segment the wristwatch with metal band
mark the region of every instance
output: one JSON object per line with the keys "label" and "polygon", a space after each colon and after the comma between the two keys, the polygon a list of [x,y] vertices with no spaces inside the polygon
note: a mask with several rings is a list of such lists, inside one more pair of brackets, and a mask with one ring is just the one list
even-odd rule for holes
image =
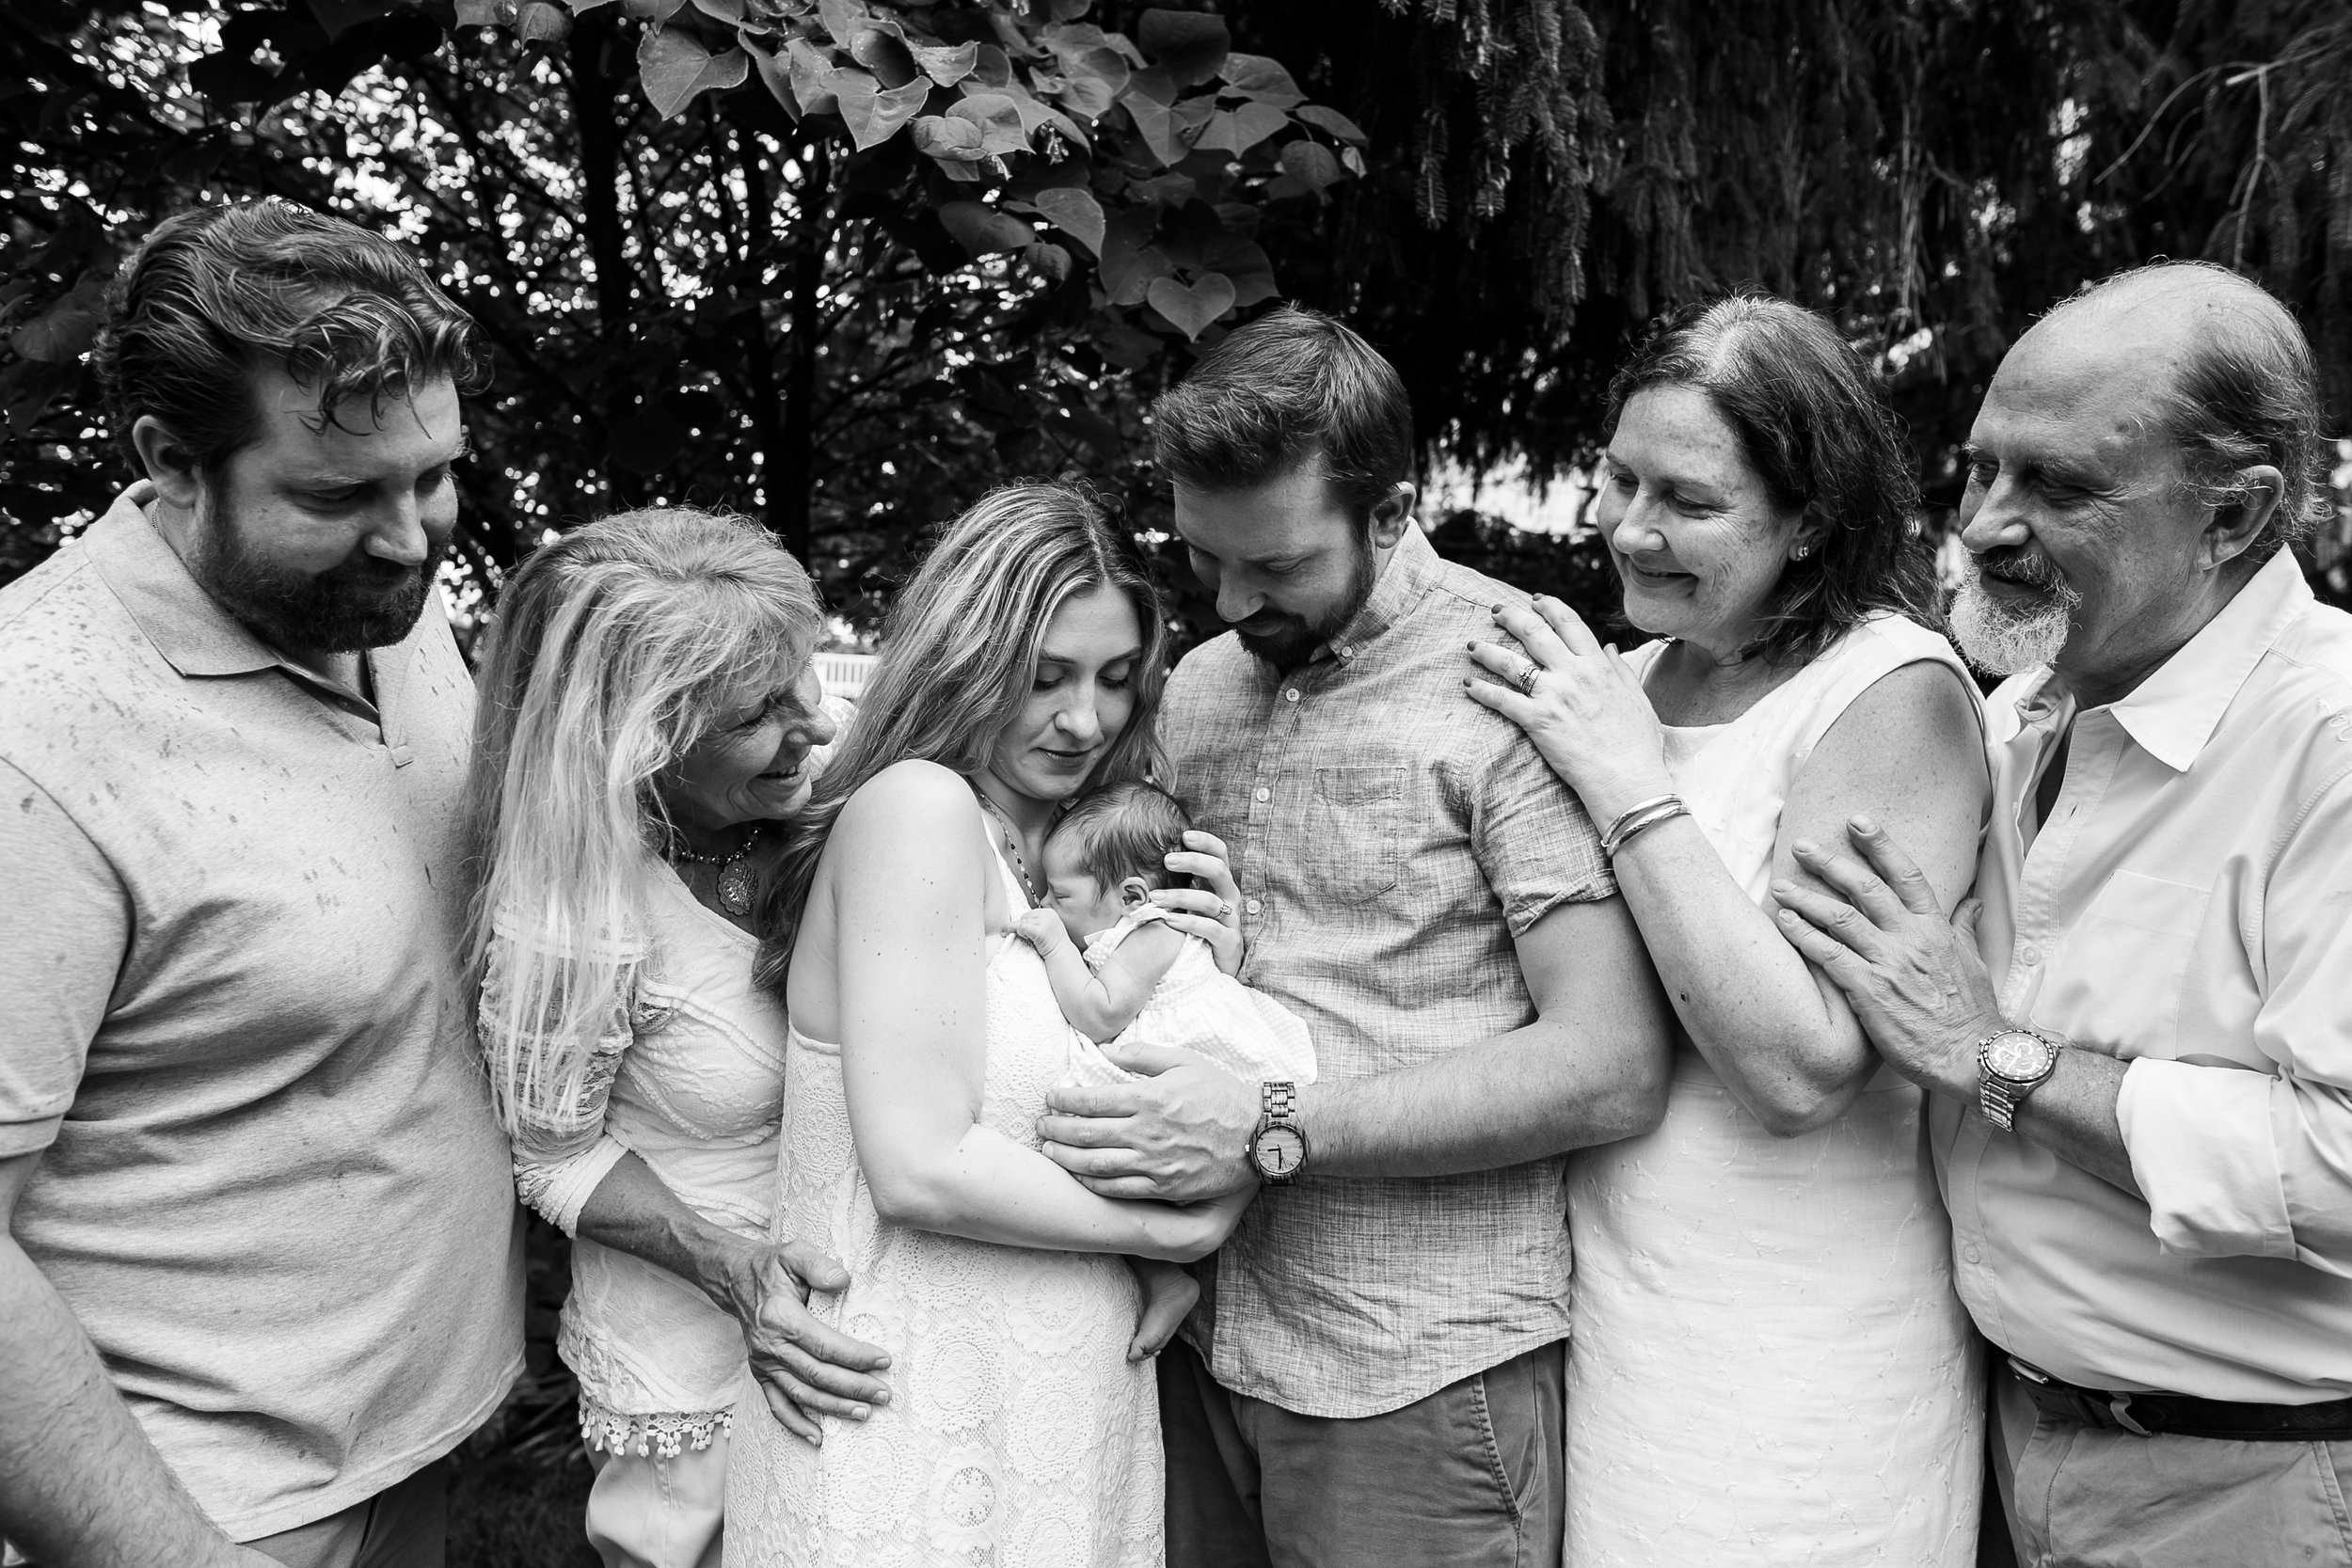
{"label": "wristwatch with metal band", "polygon": [[1296,1087],[1293,1081],[1264,1081],[1262,1085],[1262,1116],[1248,1144],[1249,1159],[1265,1185],[1283,1185],[1295,1180],[1310,1156],[1307,1137],[1295,1119]]}
{"label": "wristwatch with metal band", "polygon": [[1985,1118],[2002,1131],[2011,1131],[2017,1108],[2054,1073],[2064,1041],[2051,1035],[2033,1028],[2006,1028],[1983,1038],[1977,1047],[1980,1105]]}

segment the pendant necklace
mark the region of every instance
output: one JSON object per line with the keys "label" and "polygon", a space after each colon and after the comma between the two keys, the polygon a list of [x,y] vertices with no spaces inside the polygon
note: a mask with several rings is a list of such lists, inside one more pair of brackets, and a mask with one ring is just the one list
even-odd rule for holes
{"label": "pendant necklace", "polygon": [[975,785],[974,793],[985,814],[994,818],[1000,826],[1004,848],[1010,857],[1025,901],[1032,907],[1036,907],[1036,896],[1032,887],[1017,832],[999,806]]}
{"label": "pendant necklace", "polygon": [[745,860],[751,848],[759,841],[766,824],[756,823],[734,853],[723,856],[699,854],[685,847],[682,841],[674,835],[671,846],[671,858],[699,864],[720,866],[715,895],[723,912],[737,919],[751,913],[755,891],[755,877]]}

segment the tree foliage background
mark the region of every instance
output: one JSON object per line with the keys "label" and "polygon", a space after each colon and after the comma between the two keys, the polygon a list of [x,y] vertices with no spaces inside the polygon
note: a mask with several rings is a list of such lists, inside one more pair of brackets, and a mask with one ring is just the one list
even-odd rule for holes
{"label": "tree foliage background", "polygon": [[[1140,463],[1147,400],[1232,325],[1283,295],[1345,313],[1406,372],[1425,452],[1479,472],[1511,462],[1539,482],[1567,477],[1593,455],[1607,375],[1653,312],[1734,286],[1763,286],[1827,310],[1887,369],[1933,500],[1956,499],[1955,451],[1998,356],[2035,314],[2088,279],[2154,256],[2212,257],[2256,277],[2296,309],[2321,352],[2336,429],[2352,406],[2352,8],[2339,0],[1248,0],[1174,9],[1085,0],[278,0],[230,8],[164,0],[13,0],[0,23],[0,131],[8,144],[0,245],[0,578],[29,567],[127,477],[100,427],[86,354],[110,277],[154,218],[195,201],[270,192],[350,216],[411,242],[495,343],[499,383],[475,408],[460,571],[484,582],[554,527],[649,499],[732,506],[762,518],[805,557],[850,620],[870,625],[924,531],[1006,477],[1081,473],[1127,504],[1140,532],[1165,543],[1165,504]],[[1440,547],[1592,606],[1609,588],[1590,539],[1529,537],[1471,517],[1432,519]],[[2341,525],[2312,565],[2324,592],[2347,596]]]}

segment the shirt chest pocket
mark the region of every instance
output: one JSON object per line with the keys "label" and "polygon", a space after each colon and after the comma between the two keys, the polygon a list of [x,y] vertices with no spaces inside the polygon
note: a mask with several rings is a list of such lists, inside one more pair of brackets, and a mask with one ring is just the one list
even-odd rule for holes
{"label": "shirt chest pocket", "polygon": [[1315,768],[1306,823],[1305,849],[1316,867],[1314,893],[1343,903],[1358,903],[1375,898],[1393,889],[1401,879],[1403,817],[1406,770],[1403,766]]}
{"label": "shirt chest pocket", "polygon": [[2061,1031],[2080,1035],[2127,1059],[2142,1056],[2171,1058],[2178,1054],[2178,1020],[2185,984],[2212,891],[2128,871],[2117,871],[2088,907],[2060,946],[2037,1016],[2045,1010]]}

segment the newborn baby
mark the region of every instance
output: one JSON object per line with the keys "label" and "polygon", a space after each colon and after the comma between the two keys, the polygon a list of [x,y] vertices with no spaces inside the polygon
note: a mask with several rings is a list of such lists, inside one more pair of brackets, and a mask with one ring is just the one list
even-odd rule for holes
{"label": "newborn baby", "polygon": [[[1062,1013],[1083,1037],[1072,1041],[1071,1078],[1076,1082],[1113,1083],[1136,1077],[1110,1060],[1100,1045],[1176,1047],[1199,1053],[1246,1080],[1314,1081],[1315,1060],[1307,1025],[1280,1004],[1222,973],[1207,942],[1175,929],[1149,894],[1170,883],[1164,858],[1181,847],[1189,821],[1177,800],[1149,784],[1128,783],[1088,793],[1060,819],[1041,849],[1044,904],[1021,915],[1015,929],[1039,951]],[[1147,1303],[1129,1355],[1137,1359],[1163,1348],[1198,1298],[1198,1286],[1181,1265],[1136,1259]]]}

